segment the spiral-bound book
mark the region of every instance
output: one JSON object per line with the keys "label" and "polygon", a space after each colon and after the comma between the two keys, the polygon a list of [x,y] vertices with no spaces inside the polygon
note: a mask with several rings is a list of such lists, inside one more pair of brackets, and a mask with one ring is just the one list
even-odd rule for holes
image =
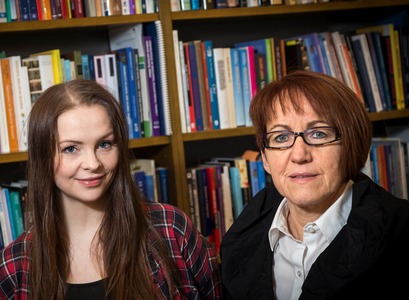
{"label": "spiral-bound book", "polygon": [[162,25],[161,21],[157,20],[156,22],[145,24],[145,30],[146,34],[152,36],[152,43],[154,58],[154,62],[156,81],[158,84],[156,85],[157,91],[159,110],[160,119],[161,123],[161,135],[172,135],[172,128],[170,112],[169,99],[168,85],[167,80],[167,71],[165,57],[165,53],[163,32]]}

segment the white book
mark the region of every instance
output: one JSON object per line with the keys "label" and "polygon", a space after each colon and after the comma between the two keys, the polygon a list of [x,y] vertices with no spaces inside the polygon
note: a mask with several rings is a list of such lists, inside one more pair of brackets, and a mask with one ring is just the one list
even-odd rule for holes
{"label": "white book", "polygon": [[31,108],[31,100],[29,94],[25,92],[29,90],[29,84],[28,80],[27,67],[22,67],[21,56],[11,56],[6,59],[9,59],[11,68],[12,88],[13,98],[14,104],[15,116],[17,127],[17,131],[19,151],[27,151],[28,147],[27,127],[26,125],[27,121]]}
{"label": "white book", "polygon": [[95,79],[96,82],[104,86],[105,88],[106,84],[106,80],[105,61],[104,55],[95,55],[93,59],[94,59]]}
{"label": "white book", "polygon": [[118,80],[117,69],[116,58],[115,54],[111,53],[112,54],[106,54],[104,55],[105,73],[105,83],[110,92],[114,95],[118,102],[119,100],[119,95]]}
{"label": "white book", "polygon": [[4,97],[3,86],[3,82],[1,68],[0,69],[0,153],[9,153],[10,151],[10,146],[8,134],[8,126],[7,122],[6,109]]}
{"label": "white book", "polygon": [[174,56],[176,76],[178,91],[179,110],[181,123],[181,127],[182,133],[184,133],[188,132],[187,127],[188,122],[187,121],[187,115],[185,109],[185,103],[183,87],[182,76],[182,71],[180,55],[180,49],[179,42],[178,33],[177,29],[172,31],[173,36]]}
{"label": "white book", "polygon": [[226,73],[224,59],[224,48],[217,47],[213,49],[214,64],[215,68],[216,85],[218,102],[220,123],[220,129],[225,129],[230,128],[229,112],[229,108],[227,100]]}
{"label": "white book", "polygon": [[6,246],[13,241],[13,237],[11,225],[10,214],[7,200],[6,191],[4,188],[0,188],[0,222],[2,230],[3,236],[3,241],[5,246]]}
{"label": "white book", "polygon": [[235,128],[237,127],[236,116],[236,112],[234,94],[234,90],[232,70],[231,52],[231,48],[225,47],[227,48],[223,48],[224,60],[224,66],[226,77],[226,99],[228,108],[229,116],[229,128]]}

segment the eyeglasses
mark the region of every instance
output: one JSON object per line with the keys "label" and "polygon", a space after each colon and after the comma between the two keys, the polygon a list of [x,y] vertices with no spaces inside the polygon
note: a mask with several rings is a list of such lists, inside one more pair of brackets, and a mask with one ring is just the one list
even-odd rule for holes
{"label": "eyeglasses", "polygon": [[294,144],[297,137],[301,136],[306,144],[312,146],[320,146],[324,145],[340,140],[340,135],[334,127],[326,126],[316,127],[310,128],[302,132],[295,132],[287,130],[283,130],[273,131],[266,133],[264,141],[264,148],[271,149],[286,149],[291,148]]}

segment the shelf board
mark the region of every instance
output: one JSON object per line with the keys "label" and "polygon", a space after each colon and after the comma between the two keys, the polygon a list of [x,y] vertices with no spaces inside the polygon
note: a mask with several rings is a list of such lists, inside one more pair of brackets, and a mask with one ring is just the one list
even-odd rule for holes
{"label": "shelf board", "polygon": [[369,113],[369,118],[370,116],[371,121],[381,121],[394,119],[405,118],[409,117],[409,109],[405,109],[403,110],[396,110],[386,111],[374,113]]}
{"label": "shelf board", "polygon": [[198,132],[191,133],[187,133],[183,134],[183,140],[186,142],[192,141],[203,140],[215,139],[233,137],[250,135],[254,135],[255,131],[253,127],[241,127],[237,128],[217,130],[210,130]]}
{"label": "shelf board", "polygon": [[260,16],[274,15],[299,14],[325,12],[347,10],[351,10],[388,7],[407,5],[409,4],[409,0],[363,0],[359,1],[340,1],[315,4],[286,5],[266,6],[260,7],[242,8],[210,9],[206,10],[186,11],[172,12],[172,21],[190,20],[225,18],[255,17]]}
{"label": "shelf board", "polygon": [[159,20],[159,17],[158,13],[152,13],[148,14],[124,15],[97,17],[74,18],[70,19],[47,20],[35,21],[16,22],[0,23],[0,33],[11,32],[22,32],[29,31],[71,29],[78,27],[85,28],[95,27],[116,26],[127,24],[144,23]]}

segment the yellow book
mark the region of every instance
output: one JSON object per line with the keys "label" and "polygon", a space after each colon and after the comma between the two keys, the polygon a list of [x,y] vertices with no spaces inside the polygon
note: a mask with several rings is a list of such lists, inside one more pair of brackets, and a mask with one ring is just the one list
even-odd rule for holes
{"label": "yellow book", "polygon": [[63,73],[61,65],[61,60],[60,62],[61,56],[60,49],[50,49],[52,50],[48,50],[36,53],[30,54],[30,57],[35,56],[46,54],[51,54],[52,58],[52,63],[54,75],[54,84],[62,83],[63,81]]}

